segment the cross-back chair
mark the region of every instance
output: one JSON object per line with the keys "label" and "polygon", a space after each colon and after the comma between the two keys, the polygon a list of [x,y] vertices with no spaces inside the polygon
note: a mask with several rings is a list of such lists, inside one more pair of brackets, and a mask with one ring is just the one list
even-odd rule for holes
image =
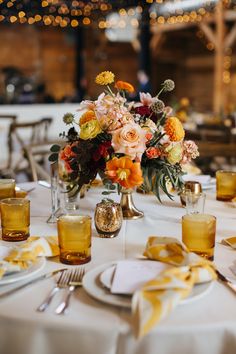
{"label": "cross-back chair", "polygon": [[[56,141],[49,141],[36,144],[31,144],[24,147],[25,155],[28,160],[30,169],[30,176],[32,181],[45,180],[50,182],[50,163],[48,162],[48,158],[51,152],[50,151],[50,147],[54,144],[61,145],[61,147],[64,143],[64,142],[60,140]],[[44,160],[38,158],[40,158],[41,157],[44,156]]]}
{"label": "cross-back chair", "polygon": [[0,142],[2,149],[1,148],[0,159],[0,175],[4,176],[11,175],[11,170],[10,170],[12,162],[12,142],[11,138],[10,127],[11,125],[16,123],[17,119],[17,115],[11,114],[0,114]]}
{"label": "cross-back chair", "polygon": [[[46,143],[48,140],[48,134],[49,128],[52,122],[52,118],[46,117],[48,118],[42,118],[38,121],[24,122],[15,122],[11,124],[10,129],[10,144],[16,156],[15,157],[14,162],[12,157],[12,163],[11,167],[14,174],[16,174],[22,171],[28,175],[30,172],[29,166],[29,162],[25,155],[26,147],[35,144]],[[38,154],[38,156],[41,160],[45,158],[43,152],[40,157]]]}

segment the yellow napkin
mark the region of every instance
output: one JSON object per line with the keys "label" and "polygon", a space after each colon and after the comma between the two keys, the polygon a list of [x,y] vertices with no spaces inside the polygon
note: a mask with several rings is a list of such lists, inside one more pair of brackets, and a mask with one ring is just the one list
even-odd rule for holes
{"label": "yellow napkin", "polygon": [[37,260],[37,257],[53,257],[59,255],[58,239],[57,236],[52,236],[42,237],[30,236],[24,244],[21,244],[10,249],[9,253],[0,261],[0,280],[4,274],[8,272],[19,271],[27,268]]}
{"label": "yellow napkin", "polygon": [[236,249],[236,236],[232,236],[234,237],[230,237],[222,240],[221,243],[225,245],[227,245],[233,248],[234,249]]}
{"label": "yellow napkin", "polygon": [[147,258],[179,266],[168,269],[164,271],[154,279],[148,282],[138,291],[132,296],[132,310],[135,326],[136,336],[141,337],[146,334],[158,323],[164,318],[177,306],[179,302],[190,294],[192,289],[195,284],[207,282],[217,279],[213,263],[190,252],[176,239],[165,237],[149,237],[144,254]]}

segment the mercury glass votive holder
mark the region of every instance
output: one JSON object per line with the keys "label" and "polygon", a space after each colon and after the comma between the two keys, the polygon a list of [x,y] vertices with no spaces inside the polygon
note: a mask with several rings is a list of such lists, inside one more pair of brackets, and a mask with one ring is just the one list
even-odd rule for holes
{"label": "mercury glass votive holder", "polygon": [[197,181],[186,181],[184,185],[182,190],[180,194],[180,200],[182,205],[185,206],[186,206],[186,194],[190,192],[196,194],[194,195],[199,195],[202,191],[202,187],[200,183]]}
{"label": "mercury glass votive holder", "polygon": [[95,226],[99,237],[104,238],[113,238],[118,235],[122,225],[123,217],[122,211],[121,207],[119,203],[116,203],[110,200],[103,200],[103,201],[97,204],[96,206],[94,218]]}

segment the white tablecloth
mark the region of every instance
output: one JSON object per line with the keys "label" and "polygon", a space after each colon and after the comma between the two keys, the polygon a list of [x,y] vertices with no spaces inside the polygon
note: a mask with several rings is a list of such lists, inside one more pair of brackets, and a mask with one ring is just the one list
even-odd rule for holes
{"label": "white tablecloth", "polygon": [[[4,299],[0,300],[0,354],[138,354],[209,354],[236,354],[236,295],[216,281],[211,291],[201,298],[191,303],[179,306],[151,332],[147,336],[140,340],[135,339],[132,332],[131,315],[129,310],[107,305],[92,298],[82,288],[78,289],[72,299],[69,313],[65,316],[57,316],[52,312],[61,299],[62,293],[58,294],[52,305],[46,313],[38,313],[34,311],[54,285],[53,279],[48,279],[34,285]],[[173,236],[181,239],[181,216],[186,212],[180,205],[178,196],[173,202],[164,198],[164,202],[161,206],[154,196],[135,194],[134,199],[137,206],[145,212],[145,218],[134,221],[124,221],[119,235],[113,239],[102,239],[98,237],[93,226],[92,253],[92,261],[86,265],[86,271],[106,262],[135,257],[142,253],[148,236],[153,235]],[[228,268],[236,258],[236,252],[218,242],[223,238],[236,235],[236,209],[226,203],[215,201],[215,190],[207,192],[206,211],[217,217],[217,240],[215,252],[215,261],[218,267],[227,274],[233,277]],[[31,235],[38,235],[43,236],[56,234],[56,225],[45,223],[50,211],[50,191],[38,185],[35,190],[30,193],[31,205]],[[95,187],[87,193],[86,198],[81,200],[81,213],[93,215],[96,203],[101,200],[101,190]],[[49,260],[41,273],[62,267],[58,260]],[[11,287],[1,285],[1,293]],[[113,198],[118,200],[119,196]]]}

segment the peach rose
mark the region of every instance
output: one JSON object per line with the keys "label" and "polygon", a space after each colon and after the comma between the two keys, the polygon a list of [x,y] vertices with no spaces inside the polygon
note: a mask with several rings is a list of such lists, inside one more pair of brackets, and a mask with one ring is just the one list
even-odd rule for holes
{"label": "peach rose", "polygon": [[146,148],[146,131],[141,128],[138,124],[134,123],[130,123],[125,125],[121,128],[116,130],[117,131],[112,132],[112,145],[116,153],[122,153],[128,156],[133,160],[136,159],[140,161],[143,153]]}

